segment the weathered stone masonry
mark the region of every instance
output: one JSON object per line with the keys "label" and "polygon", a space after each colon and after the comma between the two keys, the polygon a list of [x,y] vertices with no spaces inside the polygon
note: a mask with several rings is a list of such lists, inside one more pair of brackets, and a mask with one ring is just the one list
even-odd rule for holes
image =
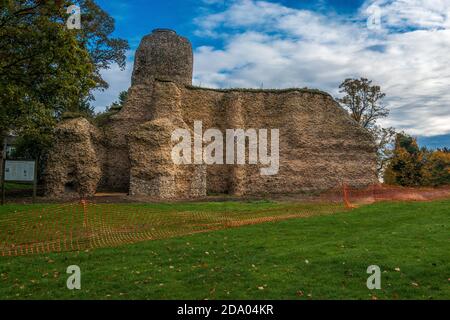
{"label": "weathered stone masonry", "polygon": [[[127,104],[120,112],[110,117],[109,122],[101,128],[96,128],[84,119],[72,119],[58,125],[55,146],[48,163],[46,178],[46,188],[48,196],[63,197],[71,190],[90,197],[98,190],[121,191],[137,196],[146,196],[157,199],[201,198],[210,193],[227,193],[238,196],[282,194],[327,190],[345,182],[353,186],[365,186],[376,182],[376,158],[374,145],[370,134],[355,123],[330,95],[321,91],[305,89],[271,90],[238,89],[220,90],[192,87],[193,58],[192,49],[189,41],[170,30],[155,30],[152,34],[145,37],[137,51],[132,83]],[[188,165],[178,166],[173,163],[171,157],[172,144],[171,133],[178,128],[192,130],[195,121],[202,121],[205,129],[216,128],[222,131],[235,128],[280,129],[280,168],[278,176],[261,176],[258,165]]]}

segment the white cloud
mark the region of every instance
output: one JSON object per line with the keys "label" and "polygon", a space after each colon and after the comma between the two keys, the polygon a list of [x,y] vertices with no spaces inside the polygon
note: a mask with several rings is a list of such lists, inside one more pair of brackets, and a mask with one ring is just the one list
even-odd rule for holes
{"label": "white cloud", "polygon": [[[341,16],[331,13],[321,13],[291,8],[273,2],[252,0],[202,0],[216,11],[197,18],[198,29],[197,36],[220,37],[225,44],[222,49],[205,46],[196,48],[194,79],[196,84],[213,87],[262,87],[267,88],[302,87],[319,88],[337,96],[339,84],[347,77],[368,77],[381,86],[388,96],[388,103],[392,111],[390,117],[383,121],[383,125],[390,125],[416,135],[430,136],[450,133],[450,67],[447,60],[450,49],[450,0],[373,0],[365,2],[355,17]],[[133,65],[132,52],[128,52],[129,62],[124,72],[115,67],[102,73],[111,88],[104,92],[97,92],[95,105],[99,112],[116,100],[119,93],[129,88]],[[366,25],[367,14],[366,9],[374,5],[379,6],[382,14],[382,31],[369,31]]]}
{"label": "white cloud", "polygon": [[[265,1],[247,0],[234,0],[222,11],[198,18],[200,34],[224,38],[225,48],[199,47],[195,53],[195,82],[204,86],[219,87],[269,87],[280,88],[293,86],[319,88],[336,95],[339,84],[347,77],[367,77],[380,84],[387,95],[392,114],[383,124],[395,126],[412,134],[429,136],[450,133],[450,67],[447,60],[450,49],[450,28],[449,24],[450,0],[406,1],[402,0],[390,1],[379,0],[366,2],[357,16],[350,18],[332,14],[328,15],[306,10],[300,10]],[[365,9],[375,4],[381,7],[383,30],[376,32],[368,30],[366,24]]]}
{"label": "white cloud", "polygon": [[95,101],[92,103],[95,107],[96,112],[103,112],[107,106],[110,106],[112,102],[117,101],[121,91],[128,90],[131,84],[131,79],[133,68],[132,53],[128,52],[127,64],[124,70],[121,70],[118,65],[114,65],[109,69],[105,70],[101,72],[103,79],[109,84],[109,88],[104,91],[94,91]]}

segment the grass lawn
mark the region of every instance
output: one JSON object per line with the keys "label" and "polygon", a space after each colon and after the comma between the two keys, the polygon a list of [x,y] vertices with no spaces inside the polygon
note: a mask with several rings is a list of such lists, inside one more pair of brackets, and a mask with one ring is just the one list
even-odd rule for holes
{"label": "grass lawn", "polygon": [[[436,202],[380,203],[360,208],[350,212],[254,225],[117,247],[78,252],[19,257],[0,257],[0,299],[345,299],[446,299],[450,299],[450,200]],[[183,204],[194,210],[206,205],[212,210],[225,206],[236,212],[249,206],[256,211],[268,207],[283,210],[284,205],[263,202],[251,204],[239,203],[223,204]],[[69,291],[66,287],[66,268],[70,265],[79,265],[82,273],[82,291]],[[366,268],[371,265],[379,265],[382,271],[382,290],[368,291]],[[24,207],[8,206],[0,209],[0,218]],[[163,207],[169,205],[146,205]]]}

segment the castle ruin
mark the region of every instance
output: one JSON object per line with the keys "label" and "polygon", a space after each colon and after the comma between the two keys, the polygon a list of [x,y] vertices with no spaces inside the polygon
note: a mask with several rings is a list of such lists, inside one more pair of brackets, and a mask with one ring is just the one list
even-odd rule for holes
{"label": "castle ruin", "polygon": [[[193,66],[193,53],[190,41],[170,30],[158,29],[144,37],[136,53],[132,82],[126,104],[119,112],[110,115],[105,124],[97,127],[82,117],[63,121],[56,129],[56,140],[48,161],[45,176],[46,195],[59,198],[79,194],[85,197],[93,196],[97,191],[125,192],[132,196],[142,196],[161,200],[202,198],[209,194],[228,194],[236,196],[249,196],[283,194],[328,190],[344,183],[357,187],[363,187],[376,182],[376,153],[371,135],[354,121],[348,115],[329,94],[318,90],[302,89],[270,90],[244,89],[209,89],[192,86]],[[172,161],[171,152],[175,143],[170,140],[174,129],[182,128],[192,131],[195,121],[202,121],[204,128],[216,128],[222,131],[237,128],[247,129],[252,128],[280,129],[280,166],[278,175],[264,176],[260,174],[260,165],[177,165]]]}

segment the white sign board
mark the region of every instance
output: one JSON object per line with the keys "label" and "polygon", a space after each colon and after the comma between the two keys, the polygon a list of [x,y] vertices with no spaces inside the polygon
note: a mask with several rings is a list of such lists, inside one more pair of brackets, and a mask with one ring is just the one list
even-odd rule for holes
{"label": "white sign board", "polygon": [[5,160],[5,181],[26,182],[34,182],[35,161],[17,161]]}

